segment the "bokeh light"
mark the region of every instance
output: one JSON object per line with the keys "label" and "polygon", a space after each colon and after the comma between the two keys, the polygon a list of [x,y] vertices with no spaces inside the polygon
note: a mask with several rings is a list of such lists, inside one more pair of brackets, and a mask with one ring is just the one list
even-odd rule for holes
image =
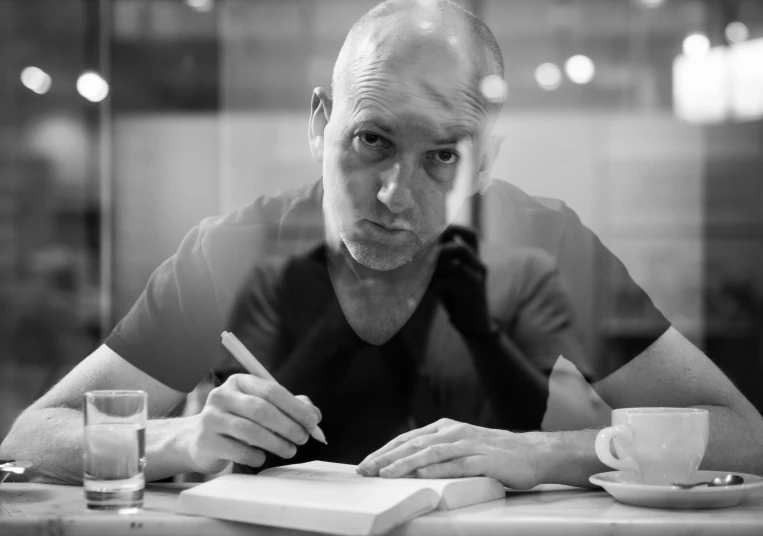
{"label": "bokeh light", "polygon": [[589,57],[582,55],[576,55],[569,58],[565,63],[564,68],[566,73],[570,80],[577,84],[587,84],[592,80],[595,74],[595,67],[593,62]]}
{"label": "bokeh light", "polygon": [[210,12],[214,7],[214,0],[186,0],[186,4],[191,8],[197,11],[202,12]]}
{"label": "bokeh light", "polygon": [[683,51],[687,58],[692,59],[704,58],[708,53],[710,49],[710,41],[707,36],[701,33],[695,33],[686,37],[683,42]]}
{"label": "bokeh light", "polygon": [[535,73],[535,78],[537,82],[544,90],[551,91],[556,90],[561,85],[562,79],[562,73],[560,68],[554,63],[543,63],[536,68]]}
{"label": "bokeh light", "polygon": [[78,79],[76,86],[80,95],[91,102],[99,102],[106,98],[109,92],[109,85],[99,74],[91,71],[83,73]]}
{"label": "bokeh light", "polygon": [[508,90],[506,83],[502,78],[496,75],[487,75],[482,81],[480,85],[480,90],[487,100],[494,103],[500,103],[504,101],[507,96]]}
{"label": "bokeh light", "polygon": [[749,29],[743,22],[735,21],[728,24],[725,29],[725,35],[729,43],[737,43],[745,41],[749,38]]}
{"label": "bokeh light", "polygon": [[640,4],[646,7],[651,8],[655,8],[660,6],[666,1],[664,0],[638,0]]}
{"label": "bokeh light", "polygon": [[30,66],[23,69],[20,76],[21,81],[24,86],[36,93],[41,95],[47,93],[51,87],[52,83],[52,80],[50,76],[40,68],[34,66]]}
{"label": "bokeh light", "polygon": [[34,153],[41,156],[52,165],[56,180],[68,186],[84,187],[88,176],[87,169],[91,147],[88,133],[81,119],[73,115],[54,114],[45,116],[29,124],[23,132],[22,137],[25,146]]}

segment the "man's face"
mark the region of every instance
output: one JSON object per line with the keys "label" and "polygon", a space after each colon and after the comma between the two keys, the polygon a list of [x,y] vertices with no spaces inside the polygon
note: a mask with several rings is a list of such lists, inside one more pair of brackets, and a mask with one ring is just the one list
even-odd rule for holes
{"label": "man's face", "polygon": [[457,181],[472,181],[478,173],[486,114],[476,89],[462,82],[449,61],[440,65],[417,62],[400,65],[392,61],[364,69],[357,69],[348,90],[334,101],[330,119],[324,131],[323,174],[327,222],[334,227],[355,260],[366,267],[382,271],[394,269],[409,262],[437,239],[448,223],[446,204],[449,196],[455,195]]}

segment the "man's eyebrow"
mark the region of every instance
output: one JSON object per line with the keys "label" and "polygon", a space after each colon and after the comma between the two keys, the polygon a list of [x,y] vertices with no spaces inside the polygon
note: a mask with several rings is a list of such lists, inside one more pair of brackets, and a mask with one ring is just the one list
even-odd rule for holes
{"label": "man's eyebrow", "polygon": [[395,129],[384,121],[379,119],[375,117],[360,117],[355,123],[355,128],[365,124],[374,126],[375,127],[387,134],[393,136],[395,135],[396,131]]}
{"label": "man's eyebrow", "polygon": [[[442,137],[435,137],[432,143],[436,145],[454,145],[465,138],[474,139],[476,135],[475,131],[467,126],[461,125],[451,126],[442,129],[448,132]],[[358,120],[356,124],[357,126],[365,124],[374,126],[386,134],[394,137],[397,133],[396,129],[385,121],[377,117],[363,117]],[[426,127],[429,129],[435,127]]]}
{"label": "man's eyebrow", "polygon": [[396,130],[391,126],[390,126],[385,123],[375,119],[370,119],[372,120],[367,121],[372,124],[381,130],[385,133],[393,136],[396,134]]}
{"label": "man's eyebrow", "polygon": [[454,127],[449,129],[449,133],[445,137],[434,140],[434,144],[439,145],[453,145],[465,138],[474,139],[475,135],[474,131],[472,129],[464,127]]}

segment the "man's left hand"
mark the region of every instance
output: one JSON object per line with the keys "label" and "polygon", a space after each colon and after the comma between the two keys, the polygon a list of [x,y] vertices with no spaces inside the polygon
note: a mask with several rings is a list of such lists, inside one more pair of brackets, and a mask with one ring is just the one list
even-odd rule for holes
{"label": "man's left hand", "polygon": [[367,476],[377,476],[392,478],[413,475],[420,478],[455,478],[477,476],[488,476],[498,480],[508,487],[521,490],[532,488],[541,482],[536,456],[538,450],[544,443],[541,434],[533,433],[518,434],[507,431],[474,426],[447,419],[442,419],[428,426],[403,434],[366,458],[358,467],[358,473]]}
{"label": "man's left hand", "polygon": [[436,292],[448,314],[452,324],[465,336],[486,334],[492,332],[493,328],[486,297],[487,269],[480,259],[478,252],[478,240],[476,234],[468,228],[452,225],[445,230],[440,239],[442,244],[433,278],[432,287]]}

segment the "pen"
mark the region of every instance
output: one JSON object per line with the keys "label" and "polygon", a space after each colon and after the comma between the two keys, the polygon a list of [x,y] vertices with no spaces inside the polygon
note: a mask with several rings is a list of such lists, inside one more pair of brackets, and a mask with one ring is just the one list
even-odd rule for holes
{"label": "pen", "polygon": [[[277,381],[267,370],[233,333],[225,331],[221,334],[222,343],[239,363],[252,375],[277,383]],[[309,432],[313,438],[327,445],[324,433],[316,424]]]}

